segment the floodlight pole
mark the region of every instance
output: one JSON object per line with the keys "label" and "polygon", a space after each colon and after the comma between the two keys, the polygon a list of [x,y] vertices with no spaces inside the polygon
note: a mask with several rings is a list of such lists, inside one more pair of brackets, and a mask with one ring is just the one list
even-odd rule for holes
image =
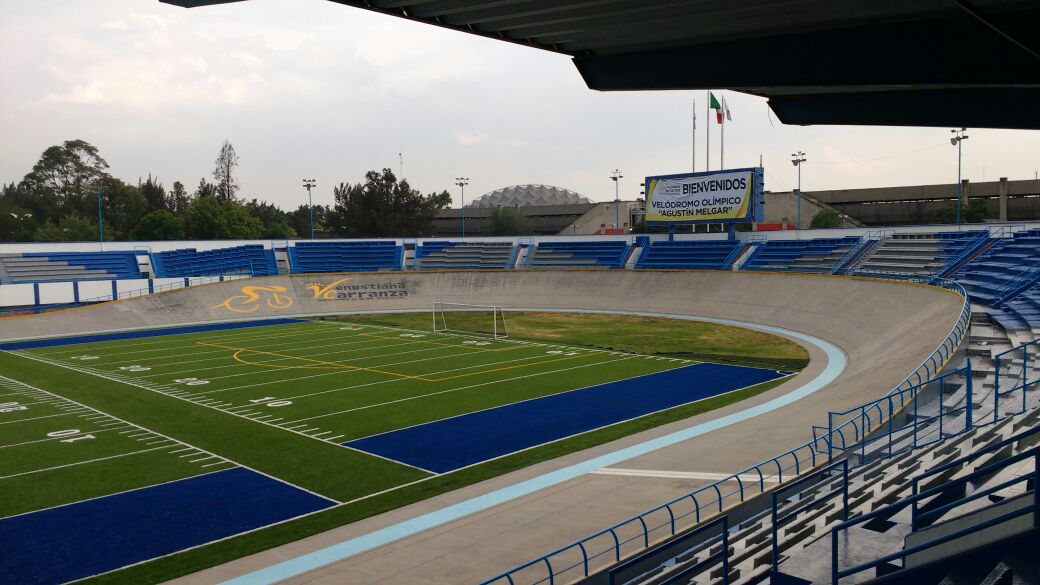
{"label": "floodlight pole", "polygon": [[796,166],[798,170],[798,184],[796,196],[796,231],[801,229],[800,213],[801,193],[801,164],[805,162],[805,153],[799,150],[797,153],[792,154],[792,164]]}
{"label": "floodlight pole", "polygon": [[962,169],[962,140],[969,138],[965,133],[967,129],[963,127],[959,130],[954,129],[950,131],[955,135],[950,142],[958,147],[958,163],[957,186],[957,205],[956,222],[959,227],[961,225],[962,209],[962,181],[961,177]]}
{"label": "floodlight pole", "polygon": [[310,239],[314,240],[314,217],[312,199],[311,190],[316,184],[316,180],[312,179],[303,179],[303,187],[307,189],[308,195],[309,218],[310,228]]}
{"label": "floodlight pole", "polygon": [[97,188],[98,213],[99,233],[99,246],[103,251],[103,226],[102,203],[102,195],[100,183]]}
{"label": "floodlight pole", "polygon": [[461,237],[465,239],[465,214],[464,187],[469,184],[469,179],[464,177],[457,177],[455,184],[460,187],[460,192],[461,202],[460,206],[461,216]]}
{"label": "floodlight pole", "polygon": [[620,170],[616,169],[611,173],[611,178],[615,184],[615,210],[616,212],[615,229],[620,228],[620,210],[619,187],[619,179],[623,177]]}

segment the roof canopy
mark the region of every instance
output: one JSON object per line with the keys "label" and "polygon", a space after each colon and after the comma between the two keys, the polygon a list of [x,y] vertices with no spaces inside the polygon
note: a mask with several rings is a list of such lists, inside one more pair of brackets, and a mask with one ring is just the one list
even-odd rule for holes
{"label": "roof canopy", "polygon": [[[398,0],[332,0],[339,3],[569,55],[590,88],[599,90],[730,89],[768,97],[774,111],[784,123],[995,127],[1040,129],[1040,3],[1035,0]],[[186,7],[213,4],[228,0],[161,0]]]}

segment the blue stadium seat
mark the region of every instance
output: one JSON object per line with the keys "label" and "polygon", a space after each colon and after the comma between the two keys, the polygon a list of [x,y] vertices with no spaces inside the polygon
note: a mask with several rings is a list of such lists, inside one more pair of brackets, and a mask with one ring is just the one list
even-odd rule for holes
{"label": "blue stadium seat", "polygon": [[511,242],[476,242],[428,241],[416,247],[415,264],[417,269],[426,270],[449,269],[501,269],[512,268],[515,262],[518,247]]}
{"label": "blue stadium seat", "polygon": [[636,268],[645,269],[657,268],[662,269],[674,268],[697,269],[728,269],[744,247],[744,243],[734,240],[722,240],[720,241],[662,241],[654,242],[644,248],[636,263]]}
{"label": "blue stadium seat", "polygon": [[342,242],[328,241],[297,242],[294,246],[289,248],[289,257],[293,273],[352,272],[369,272],[393,270],[401,270],[403,249],[392,240]]}
{"label": "blue stadium seat", "polygon": [[183,277],[244,274],[255,276],[277,275],[278,270],[273,250],[265,249],[263,245],[255,244],[222,248],[200,252],[193,248],[181,249],[150,254],[155,277]]}
{"label": "blue stadium seat", "polygon": [[131,251],[113,251],[108,252],[25,253],[0,255],[0,272],[4,282],[13,283],[129,279],[142,278],[135,253]]}
{"label": "blue stadium seat", "polygon": [[619,240],[605,240],[603,241],[570,241],[540,242],[530,250],[526,265],[532,268],[561,267],[590,267],[616,269],[623,267],[631,246],[627,242]]}
{"label": "blue stadium seat", "polygon": [[846,237],[842,238],[821,238],[806,240],[769,240],[758,245],[746,262],[740,267],[744,270],[774,270],[825,273],[830,273],[848,251],[860,241],[859,237]]}

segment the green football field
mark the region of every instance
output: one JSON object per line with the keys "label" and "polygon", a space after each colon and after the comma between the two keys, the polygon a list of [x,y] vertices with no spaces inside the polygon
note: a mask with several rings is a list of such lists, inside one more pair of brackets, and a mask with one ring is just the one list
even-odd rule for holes
{"label": "green football field", "polygon": [[[164,555],[203,544],[176,563],[177,556],[131,570],[134,580],[160,579],[300,537],[529,464],[744,398],[779,383],[788,373],[758,368],[740,369],[752,377],[721,392],[603,422],[587,421],[580,430],[546,438],[546,425],[531,424],[529,445],[487,445],[467,440],[458,459],[415,450],[424,430],[477,421],[459,433],[495,433],[478,425],[505,406],[531,408],[543,397],[577,398],[576,389],[614,388],[673,374],[698,363],[690,359],[519,338],[496,339],[475,335],[393,327],[363,319],[316,321],[0,352],[0,494],[0,531],[11,520],[46,546],[48,536],[36,534],[33,520],[145,496],[158,486],[168,490],[249,474],[256,497],[298,502],[299,506],[249,519],[249,531],[269,525],[279,525],[226,543],[185,529],[185,541],[198,540],[192,547],[174,543]],[[145,558],[113,558],[103,569],[69,574],[80,579],[151,559]]]}

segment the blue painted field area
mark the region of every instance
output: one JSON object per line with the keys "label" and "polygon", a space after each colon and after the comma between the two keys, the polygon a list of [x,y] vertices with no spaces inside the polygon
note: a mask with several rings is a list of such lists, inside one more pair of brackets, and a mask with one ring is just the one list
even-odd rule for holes
{"label": "blue painted field area", "polygon": [[704,363],[700,363],[667,371],[530,400],[347,442],[348,446],[435,472],[443,473],[552,441],[626,420],[779,378],[789,374],[774,370]]}
{"label": "blue painted field area", "polygon": [[24,585],[65,582],[101,573],[331,506],[331,502],[246,469],[235,468],[179,481],[0,520],[0,582]]}

